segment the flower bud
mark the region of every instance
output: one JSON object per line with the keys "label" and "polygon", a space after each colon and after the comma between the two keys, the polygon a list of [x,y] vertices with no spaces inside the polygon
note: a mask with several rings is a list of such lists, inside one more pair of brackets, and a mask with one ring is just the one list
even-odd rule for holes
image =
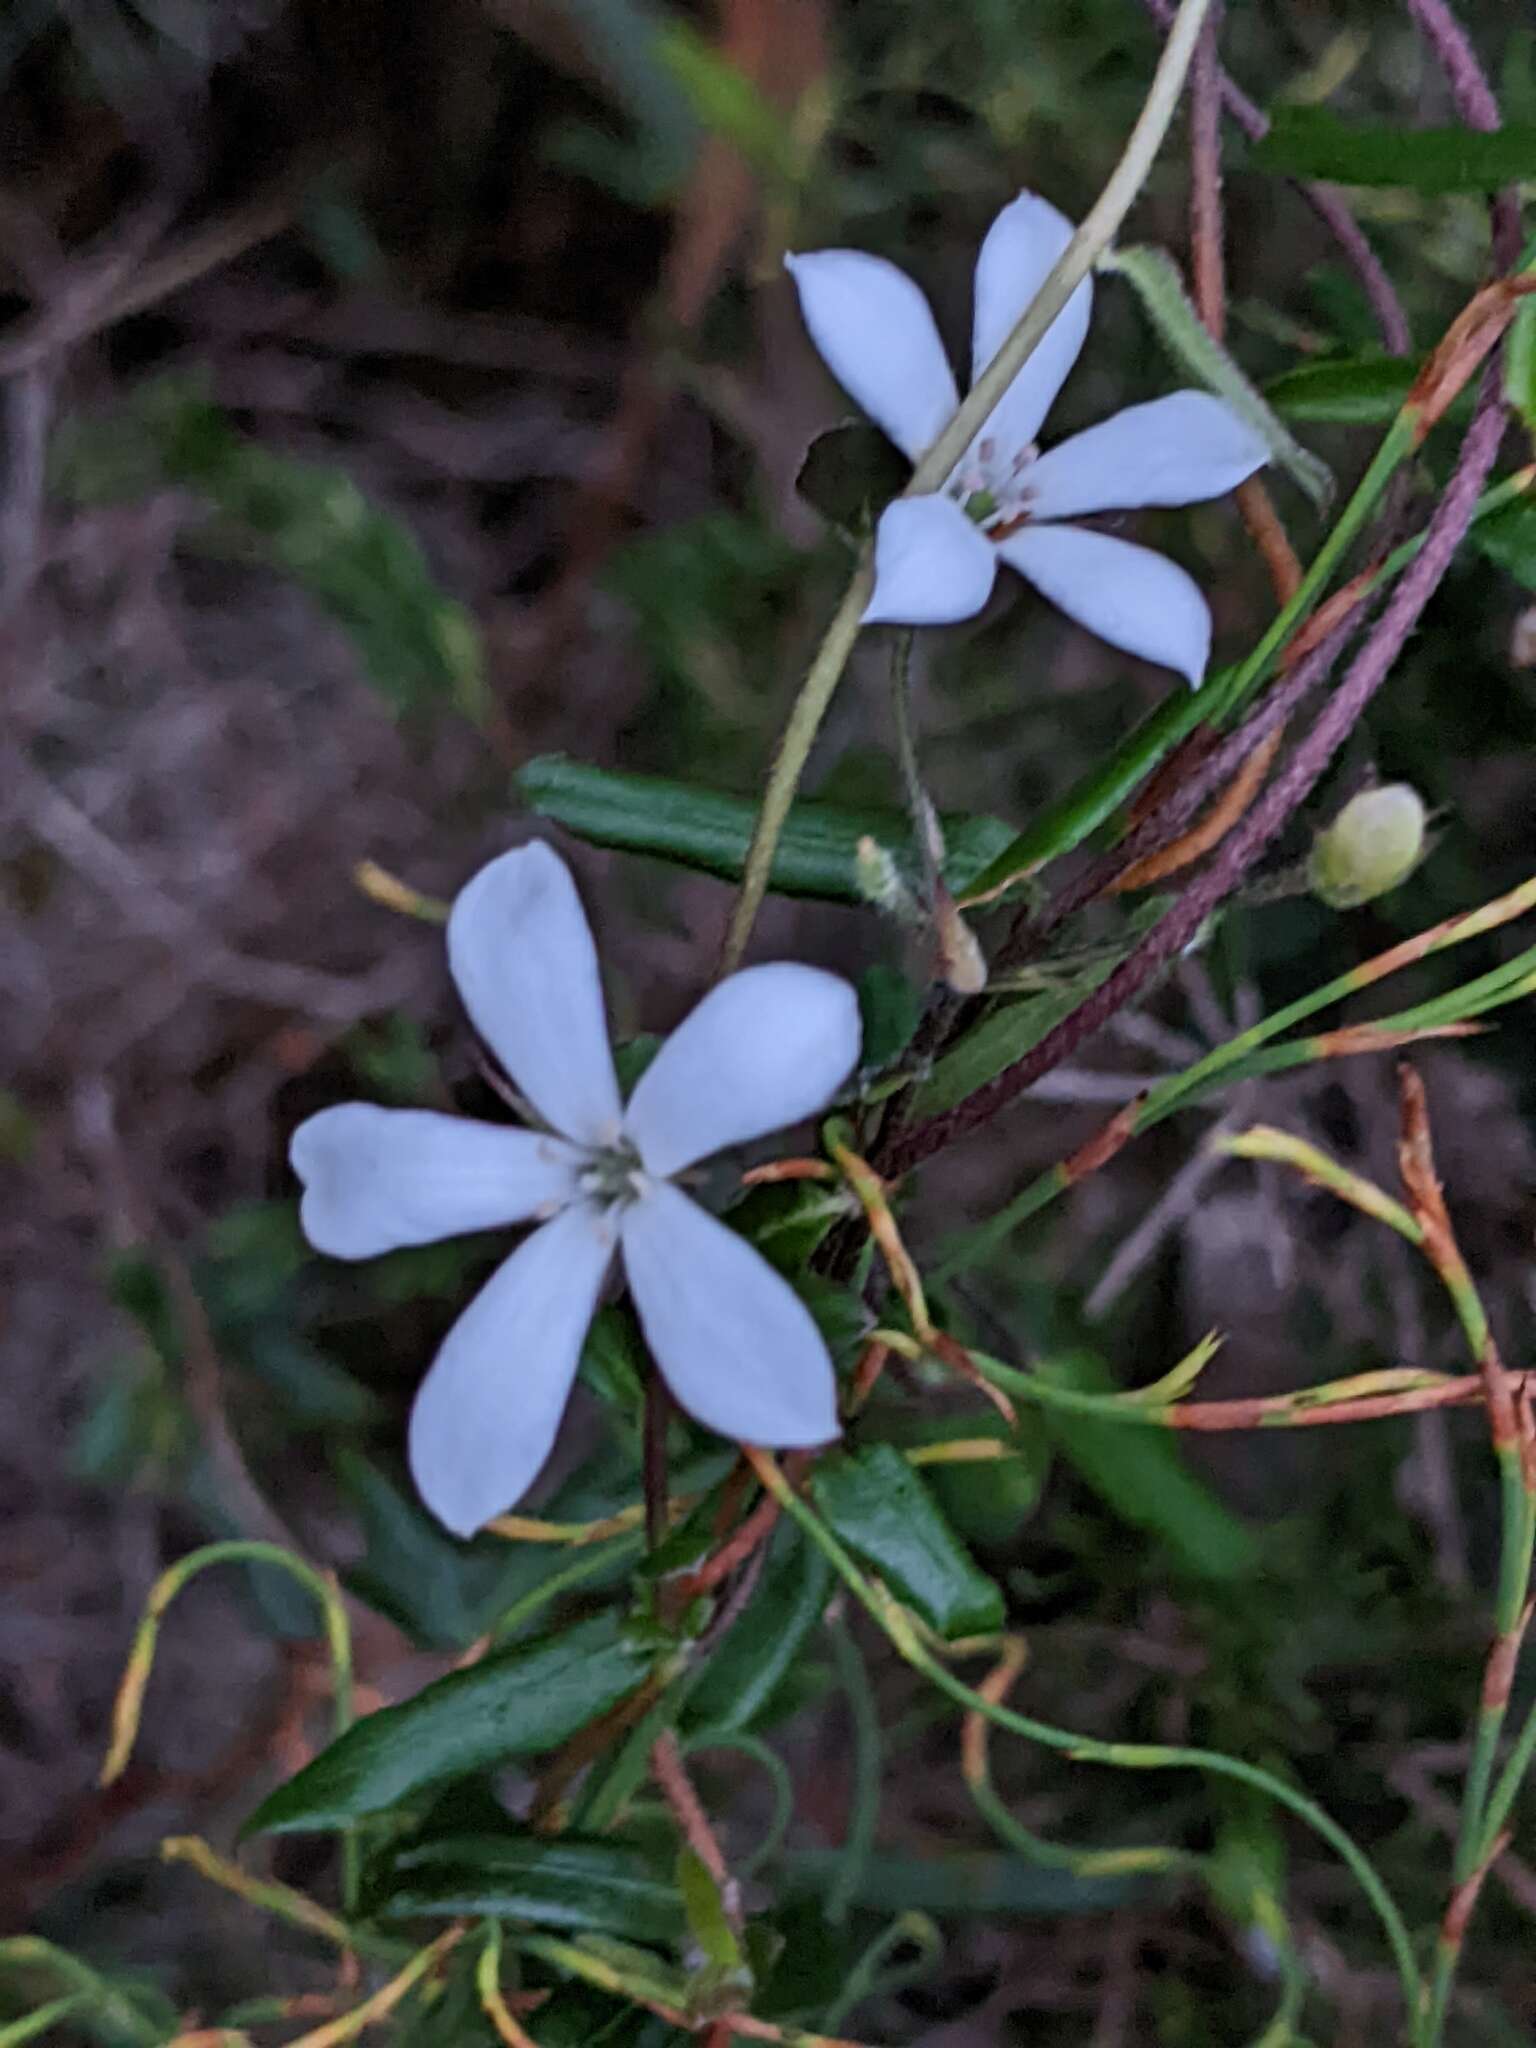
{"label": "flower bud", "polygon": [[1342,910],[1358,907],[1386,893],[1407,878],[1422,857],[1426,818],[1424,806],[1416,791],[1406,784],[1390,784],[1366,790],[1351,800],[1328,828],[1316,836],[1307,873],[1312,893],[1329,907]]}
{"label": "flower bud", "polygon": [[858,840],[855,853],[855,883],[861,898],[906,925],[915,926],[921,921],[921,912],[912,891],[903,878],[894,854],[871,835],[864,835]]}

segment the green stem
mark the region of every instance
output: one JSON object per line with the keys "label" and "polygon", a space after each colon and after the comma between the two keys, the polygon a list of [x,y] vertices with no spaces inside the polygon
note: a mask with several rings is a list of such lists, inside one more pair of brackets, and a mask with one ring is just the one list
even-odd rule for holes
{"label": "green stem", "polygon": [[[1211,0],[1183,0],[1160,57],[1147,97],[1121,157],[1099,197],[1022,316],[934,444],[920,460],[903,496],[928,495],[943,484],[1063,308],[1116,234],[1148,174],[1170,124]],[[813,744],[855,642],[874,581],[867,551],[845,592],[793,706],[769,772],[721,958],[719,974],[731,973],[742,959],[767,888],[777,844]]]}
{"label": "green stem", "polygon": [[1238,708],[1268,672],[1271,664],[1301,621],[1308,616],[1403,462],[1417,445],[1421,409],[1410,403],[1397,414],[1345,508],[1313,558],[1292,598],[1284,605],[1247,658],[1224,681],[1218,698],[1206,707],[1206,715],[1214,719]]}
{"label": "green stem", "polygon": [[[1191,730],[1211,716],[1211,706],[1225,707],[1240,676],[1245,694],[1273,670],[1273,650],[1255,678],[1249,674],[1254,657],[1210,680],[1199,694],[1182,689],[1168,696],[1124,738],[1107,760],[1098,764],[1036,817],[1026,830],[968,886],[971,901],[1000,892],[1015,880],[1072,851],[1103,825],[1140,789],[1149,774]],[[1474,520],[1484,519],[1527,494],[1536,478],[1536,468],[1527,467],[1491,488],[1480,498]],[[1398,576],[1423,548],[1422,533],[1398,547],[1371,577],[1366,589],[1373,592]]]}
{"label": "green stem", "polygon": [[842,1924],[857,1897],[863,1872],[872,1850],[879,1811],[883,1750],[879,1717],[863,1659],[845,1620],[830,1618],[825,1628],[839,1679],[849,1705],[854,1727],[854,1773],[846,1837],[838,1869],[826,1899],[826,1918],[832,1926]]}
{"label": "green stem", "polygon": [[[270,1566],[288,1572],[319,1605],[332,1668],[333,1726],[338,1738],[351,1726],[354,1711],[351,1642],[346,1610],[335,1582],[297,1554],[276,1544],[254,1539],[230,1539],[201,1547],[164,1572],[153,1587],[135,1639],[114,1712],[113,1741],[101,1782],[109,1784],[125,1765],[136,1733],[163,1616],[187,1584],[205,1569],[228,1562]],[[347,1916],[355,1914],[360,1884],[360,1850],[354,1828],[341,1829],[343,1904]]]}
{"label": "green stem", "polygon": [[1195,1768],[1248,1785],[1294,1813],[1326,1841],[1349,1867],[1380,1921],[1390,1947],[1409,2012],[1417,2008],[1422,1980],[1402,1915],[1367,1857],[1344,1829],[1319,1805],[1261,1767],[1206,1749],[1096,1741],[994,1704],[954,1675],[929,1651],[907,1614],[879,1583],[868,1580],[833,1534],[787,1482],[771,1457],[756,1453],[752,1461],[761,1481],[820,1549],[905,1660],[967,1710],[981,1713],[999,1727],[1079,1761],[1095,1762],[1123,1769]]}
{"label": "green stem", "polygon": [[777,846],[814,741],[856,639],[873,584],[873,571],[867,559],[861,561],[834,615],[793,706],[772,763],[746,855],[740,892],[734,906],[718,972],[723,976],[735,970],[743,956],[767,888]]}

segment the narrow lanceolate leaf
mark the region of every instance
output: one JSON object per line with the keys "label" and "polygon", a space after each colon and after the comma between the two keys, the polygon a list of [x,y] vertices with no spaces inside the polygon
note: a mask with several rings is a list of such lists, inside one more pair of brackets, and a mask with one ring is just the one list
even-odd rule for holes
{"label": "narrow lanceolate leaf", "polygon": [[1506,336],[1504,347],[1504,396],[1529,433],[1536,434],[1536,304],[1527,299],[1520,307]]}
{"label": "narrow lanceolate leaf", "polygon": [[1004,1606],[999,1588],[976,1565],[950,1527],[923,1482],[893,1445],[880,1444],[822,1459],[811,1483],[816,1502],[830,1527],[859,1558],[886,1579],[897,1594],[944,1636],[954,1639],[998,1631],[1004,1622]]}
{"label": "narrow lanceolate leaf", "polygon": [[1527,588],[1536,590],[1536,506],[1520,500],[1478,523],[1471,535],[1474,545],[1486,556]]}
{"label": "narrow lanceolate leaf", "polygon": [[1268,383],[1265,394],[1273,407],[1288,418],[1321,424],[1384,425],[1392,422],[1406,401],[1421,367],[1418,359],[1370,355],[1324,359],[1299,365]]}
{"label": "narrow lanceolate leaf", "polygon": [[[1186,1464],[1176,1445],[1160,1432],[1057,1409],[1046,1412],[1047,1425],[1067,1459],[1110,1507],[1128,1522],[1160,1538],[1188,1570],[1205,1579],[1224,1580],[1252,1574],[1259,1557],[1254,1536]],[[1052,1378],[1086,1391],[1108,1392],[1114,1384],[1102,1361],[1088,1352],[1054,1356],[1046,1369]]]}
{"label": "narrow lanceolate leaf", "polygon": [[830,1567],[824,1555],[790,1526],[777,1530],[761,1585],[746,1611],[734,1622],[689,1695],[683,1722],[689,1730],[729,1731],[748,1727],[768,1708],[820,1618],[831,1592]]}
{"label": "narrow lanceolate leaf", "polygon": [[434,1682],[409,1700],[364,1718],[264,1801],[247,1823],[245,1832],[281,1832],[332,1828],[394,1806],[424,1789],[516,1758],[546,1753],[631,1691],[646,1676],[652,1654],[621,1637],[613,1615],[603,1614]]}
{"label": "narrow lanceolate leaf", "polygon": [[[755,801],[652,776],[601,769],[554,754],[529,761],[514,779],[519,792],[539,815],[553,819],[590,843],[658,856],[733,881],[740,880],[756,817]],[[863,903],[858,862],[860,840],[871,838],[890,850],[905,878],[915,883],[922,872],[907,820],[898,810],[805,802],[793,805],[778,845],[769,886],[780,894],[844,902]],[[1003,821],[986,816],[948,815],[942,821],[947,850],[943,875],[951,891],[961,894],[1010,841],[1011,830]]]}
{"label": "narrow lanceolate leaf", "polygon": [[1253,150],[1251,161],[1261,169],[1309,179],[1325,179],[1349,185],[1402,187],[1427,195],[1461,192],[1491,192],[1511,183],[1536,178],[1536,123],[1513,123],[1487,134],[1458,126],[1415,128],[1349,123],[1322,107],[1283,106],[1275,108],[1269,131]]}
{"label": "narrow lanceolate leaf", "polygon": [[676,1941],[686,1932],[679,1892],[638,1849],[610,1840],[564,1835],[554,1838],[512,1830],[503,1835],[447,1837],[407,1851],[395,1858],[380,1909],[387,1919],[469,1915],[522,1920],[546,1926],[594,1931],[634,1941]]}
{"label": "narrow lanceolate leaf", "polygon": [[1334,492],[1334,478],[1329,467],[1294,438],[1263,394],[1248,379],[1238,363],[1207,330],[1186,293],[1176,264],[1158,248],[1140,246],[1106,252],[1097,267],[1125,277],[1136,291],[1156,332],[1175,363],[1225,402],[1265,440],[1273,460],[1283,468],[1320,509],[1325,509]]}

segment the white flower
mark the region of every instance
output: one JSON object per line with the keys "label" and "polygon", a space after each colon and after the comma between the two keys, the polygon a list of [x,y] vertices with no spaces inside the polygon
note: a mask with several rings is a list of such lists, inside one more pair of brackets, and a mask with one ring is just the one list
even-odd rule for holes
{"label": "white flower", "polygon": [[290,1159],[305,1188],[300,1217],[310,1243],[346,1260],[536,1218],[540,1224],[499,1268],[449,1332],[417,1396],[408,1429],[411,1469],[426,1504],[455,1533],[470,1534],[522,1496],[549,1454],[611,1259],[618,1248],[647,1343],[675,1399],[699,1422],[731,1439],[782,1448],[821,1445],[838,1435],[834,1376],[825,1344],[801,1299],[747,1242],[676,1189],[670,1176],[723,1148],[760,1137],[824,1108],[858,1060],[861,1030],[856,996],[845,980],[789,962],[752,967],[717,984],[658,1052],[624,1106],[614,1073],[593,939],[570,872],[553,851],[537,842],[496,859],[473,878],[454,902],[447,933],[450,967],[471,1020],[552,1134],[349,1102],[309,1118],[293,1136]]}
{"label": "white flower", "polygon": [[[999,556],[1074,620],[1118,648],[1172,668],[1198,686],[1206,669],[1212,625],[1204,597],[1185,571],[1148,549],[1064,522],[1094,512],[1196,503],[1226,493],[1264,464],[1268,452],[1261,438],[1225,404],[1204,392],[1184,391],[1124,410],[1040,455],[1035,438],[1083,343],[1090,317],[1093,282],[1085,278],[1057,317],[940,493],[896,500],[883,513],[876,536],[876,586],[864,622],[935,626],[971,617],[989,597]],[[914,462],[932,444],[959,406],[956,384],[928,304],[919,288],[895,265],[864,252],[829,250],[787,257],[810,336],[839,383]],[[1060,212],[1038,196],[1024,192],[998,214],[981,247],[975,273],[973,379],[986,368],[1066,247],[1074,229]]]}

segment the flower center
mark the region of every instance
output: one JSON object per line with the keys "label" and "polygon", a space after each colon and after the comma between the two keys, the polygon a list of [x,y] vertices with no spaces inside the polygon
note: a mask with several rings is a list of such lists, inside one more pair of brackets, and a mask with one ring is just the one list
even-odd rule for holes
{"label": "flower center", "polygon": [[610,1147],[595,1149],[590,1153],[579,1182],[582,1195],[608,1209],[622,1208],[635,1199],[642,1190],[644,1177],[642,1165],[636,1150],[622,1141]]}
{"label": "flower center", "polygon": [[976,442],[953,474],[946,489],[964,511],[990,539],[1001,540],[1028,522],[1034,494],[1026,479],[1040,451],[1033,442],[1009,455],[1000,454],[996,442],[985,438]]}

